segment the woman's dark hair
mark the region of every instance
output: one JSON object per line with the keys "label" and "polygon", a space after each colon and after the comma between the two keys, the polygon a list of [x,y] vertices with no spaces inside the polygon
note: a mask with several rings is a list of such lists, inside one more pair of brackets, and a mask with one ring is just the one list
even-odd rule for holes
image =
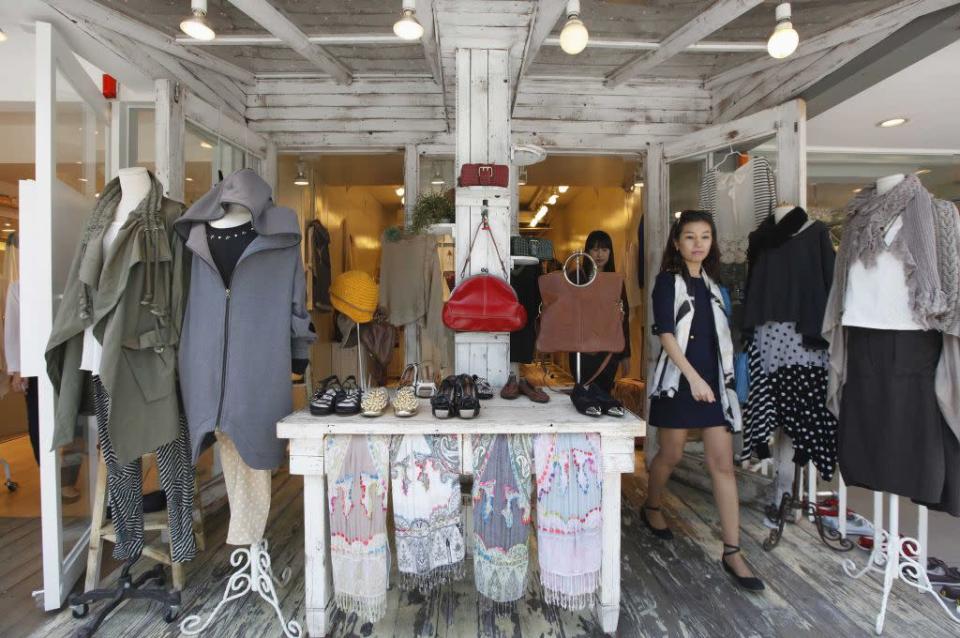
{"label": "woman's dark hair", "polygon": [[[584,246],[584,252],[589,253],[590,250],[596,248],[605,248],[610,251],[609,258],[604,267],[603,272],[614,272],[615,268],[613,244],[612,240],[609,234],[601,230],[594,230],[587,236]],[[592,275],[592,262],[584,260],[584,269],[588,277]]]}
{"label": "woman's dark hair", "polygon": [[710,251],[702,264],[703,270],[712,278],[716,278],[719,269],[720,253],[717,237],[717,229],[713,217],[708,211],[698,210],[684,210],[672,226],[665,247],[661,265],[661,272],[668,272],[688,277],[689,273],[685,263],[676,245],[682,234],[684,227],[690,223],[701,222],[709,224],[711,231],[712,239]]}

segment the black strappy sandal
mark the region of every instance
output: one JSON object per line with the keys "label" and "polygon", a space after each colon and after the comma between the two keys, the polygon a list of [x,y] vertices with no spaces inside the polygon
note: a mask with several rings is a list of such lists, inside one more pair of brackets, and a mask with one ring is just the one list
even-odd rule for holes
{"label": "black strappy sandal", "polygon": [[310,414],[317,416],[322,416],[331,414],[334,410],[335,398],[341,388],[339,380],[336,375],[332,375],[322,380],[321,380],[310,400],[309,404]]}
{"label": "black strappy sandal", "polygon": [[650,522],[646,514],[647,511],[660,511],[660,507],[650,507],[643,505],[641,512],[641,520],[656,538],[668,541],[673,540],[674,536],[672,531],[669,527],[661,528],[654,527]]}
{"label": "black strappy sandal", "polygon": [[759,592],[765,590],[765,585],[759,578],[752,576],[744,577],[737,574],[725,559],[728,556],[734,555],[741,552],[741,547],[723,543],[723,553],[720,561],[724,570],[730,575],[740,588],[752,592]]}

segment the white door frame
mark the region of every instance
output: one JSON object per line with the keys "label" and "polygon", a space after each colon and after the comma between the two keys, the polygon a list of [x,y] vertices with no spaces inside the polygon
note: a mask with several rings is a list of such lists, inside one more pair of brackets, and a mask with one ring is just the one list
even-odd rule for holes
{"label": "white door frame", "polygon": [[[71,549],[65,553],[63,539],[59,454],[51,450],[54,431],[54,392],[46,371],[44,352],[52,327],[55,302],[53,263],[53,231],[56,179],[56,95],[58,70],[91,109],[94,120],[103,125],[107,137],[110,131],[110,106],[55,28],[50,23],[36,22],[36,118],[35,122],[36,164],[35,180],[22,183],[22,192],[27,195],[30,214],[21,220],[24,241],[29,238],[29,246],[23,246],[21,254],[21,322],[22,330],[21,353],[23,376],[35,376],[38,382],[41,453],[40,458],[43,570],[43,603],[45,610],[59,609],[84,569],[89,536],[89,529]],[[110,139],[105,139],[107,180],[110,172]],[[96,471],[95,456],[91,458],[91,473]]]}

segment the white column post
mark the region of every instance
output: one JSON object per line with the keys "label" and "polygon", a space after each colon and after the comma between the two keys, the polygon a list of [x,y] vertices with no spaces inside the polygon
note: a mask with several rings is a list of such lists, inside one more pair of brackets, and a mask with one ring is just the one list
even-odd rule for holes
{"label": "white column post", "polygon": [[184,144],[185,120],[183,107],[184,93],[179,84],[167,79],[157,79],[155,83],[155,130],[156,176],[163,186],[165,195],[174,200],[183,201],[185,169]]}
{"label": "white column post", "polygon": [[[455,175],[459,176],[462,165],[475,163],[509,165],[511,124],[510,107],[509,52],[501,49],[459,49],[456,54],[456,116],[457,122]],[[471,239],[481,222],[483,209],[487,211],[492,235],[485,232],[478,239],[471,255],[467,276],[478,274],[483,270],[500,277],[504,276],[497,250],[509,270],[509,240],[511,224],[511,189],[483,187],[456,188],[457,205],[455,245],[458,278],[467,257]],[[485,377],[495,386],[505,384],[509,371],[509,333],[457,333],[456,338],[455,372],[475,374]]]}
{"label": "white column post", "polygon": [[[419,192],[420,176],[420,154],[417,145],[409,144],[405,146],[404,163],[404,221],[407,226],[411,223],[414,209]],[[404,365],[421,361],[420,336],[420,330],[416,323],[404,325]]]}

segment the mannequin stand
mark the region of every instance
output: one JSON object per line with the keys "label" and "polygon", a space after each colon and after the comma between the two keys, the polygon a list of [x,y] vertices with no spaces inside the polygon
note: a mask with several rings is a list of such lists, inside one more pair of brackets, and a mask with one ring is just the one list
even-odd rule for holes
{"label": "mannequin stand", "polygon": [[879,611],[874,629],[878,636],[883,632],[888,601],[894,581],[900,580],[924,593],[930,593],[952,620],[960,626],[960,616],[951,610],[932,586],[926,573],[927,557],[928,511],[925,506],[918,506],[918,539],[902,536],[899,532],[899,496],[889,493],[889,516],[887,528],[883,524],[883,493],[874,492],[874,543],[868,562],[858,571],[853,560],[847,558],[843,564],[845,574],[857,580],[869,572],[883,573],[883,585]]}
{"label": "mannequin stand", "polygon": [[[143,573],[134,580],[129,574],[136,560],[124,563],[118,583],[112,588],[96,589],[80,594],[74,594],[69,597],[68,601],[73,617],[78,619],[86,617],[91,603],[103,600],[109,601],[91,621],[79,628],[76,633],[77,638],[87,638],[94,635],[106,617],[125,600],[142,599],[164,603],[164,620],[169,623],[174,621],[179,613],[181,601],[180,591],[168,591],[165,587],[166,580],[163,564],[158,564]],[[152,581],[155,583],[153,587],[143,587]]]}
{"label": "mannequin stand", "polygon": [[288,570],[284,570],[284,576],[279,582],[273,575],[267,541],[263,539],[247,548],[241,547],[232,552],[230,562],[233,567],[237,568],[230,577],[222,598],[204,623],[199,615],[187,616],[180,624],[180,631],[187,635],[196,635],[204,631],[216,618],[221,610],[228,602],[241,598],[252,591],[268,602],[275,612],[285,638],[300,638],[304,635],[301,625],[294,620],[286,621],[280,608],[276,591],[276,585],[285,583]]}
{"label": "mannequin stand", "polygon": [[[802,494],[802,468],[800,464],[795,464],[792,491],[783,494],[779,507],[772,511],[766,512],[769,519],[777,524],[776,528],[771,530],[768,537],[763,543],[763,548],[768,551],[773,550],[779,543],[782,537],[785,524],[788,518],[795,518],[794,512],[810,517],[816,526],[821,541],[829,548],[839,552],[851,551],[854,547],[854,543],[842,535],[839,531],[825,527],[814,498],[814,503],[809,500],[812,490],[804,497],[793,496]],[[845,511],[840,513],[839,517],[845,517]]]}

